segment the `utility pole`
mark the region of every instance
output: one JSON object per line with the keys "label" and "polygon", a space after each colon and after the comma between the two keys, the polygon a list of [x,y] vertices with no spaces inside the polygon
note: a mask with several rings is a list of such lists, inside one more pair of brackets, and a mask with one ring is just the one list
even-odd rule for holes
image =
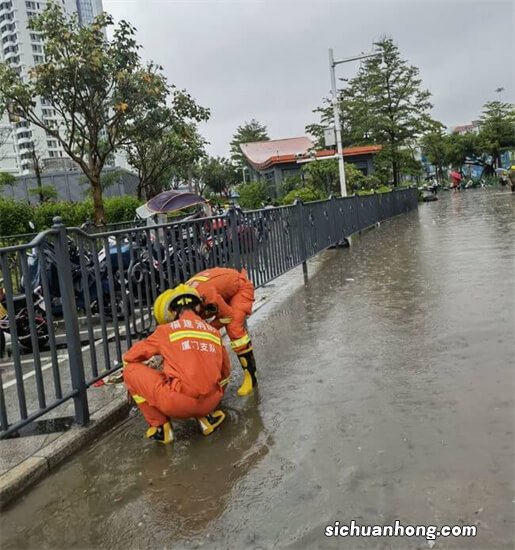
{"label": "utility pole", "polygon": [[342,129],[341,124],[339,108],[338,94],[336,86],[335,66],[341,64],[353,61],[382,55],[381,51],[366,54],[362,53],[361,54],[340,60],[334,60],[333,49],[329,48],[329,63],[331,79],[331,87],[334,122],[335,128],[337,149],[336,154],[338,161],[340,182],[341,196],[346,198],[347,194],[346,187],[344,163],[341,130]]}

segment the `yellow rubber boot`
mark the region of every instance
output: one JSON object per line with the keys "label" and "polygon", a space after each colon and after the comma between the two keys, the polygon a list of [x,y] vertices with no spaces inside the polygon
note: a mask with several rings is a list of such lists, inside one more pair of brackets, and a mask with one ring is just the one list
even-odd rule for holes
{"label": "yellow rubber boot", "polygon": [[248,370],[244,367],[243,381],[240,387],[237,391],[237,396],[246,396],[252,393],[254,385],[253,384],[252,377]]}
{"label": "yellow rubber boot", "polygon": [[170,422],[167,422],[161,426],[152,426],[148,428],[145,434],[147,438],[155,441],[161,444],[168,444],[172,442],[174,438],[173,431],[172,427]]}
{"label": "yellow rubber boot", "polygon": [[197,419],[203,435],[207,436],[214,432],[220,425],[225,419],[225,413],[220,410],[215,410],[214,412],[204,417],[201,417]]}
{"label": "yellow rubber boot", "polygon": [[243,369],[243,381],[240,387],[237,392],[237,396],[246,396],[252,393],[253,389],[257,384],[257,380],[255,375],[256,371],[255,361],[252,350],[250,350],[238,356],[238,358]]}

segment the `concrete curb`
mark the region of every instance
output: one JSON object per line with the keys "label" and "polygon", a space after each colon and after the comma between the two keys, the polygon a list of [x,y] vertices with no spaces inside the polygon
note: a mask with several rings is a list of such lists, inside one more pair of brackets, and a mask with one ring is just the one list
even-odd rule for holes
{"label": "concrete curb", "polygon": [[53,468],[79,449],[92,441],[127,415],[130,407],[125,396],[120,396],[92,414],[90,423],[85,427],[73,426],[59,437],[39,450],[33,455],[23,461],[0,477],[0,509],[4,509],[12,500],[19,496],[26,489],[40,479]]}

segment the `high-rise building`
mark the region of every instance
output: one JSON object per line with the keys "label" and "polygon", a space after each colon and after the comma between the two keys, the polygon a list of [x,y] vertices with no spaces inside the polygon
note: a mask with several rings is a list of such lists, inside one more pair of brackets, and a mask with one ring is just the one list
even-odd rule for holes
{"label": "high-rise building", "polygon": [[[90,24],[95,16],[103,11],[101,0],[41,0],[37,1],[19,0],[0,0],[0,62],[6,62],[18,72],[23,78],[27,78],[30,68],[44,61],[44,45],[39,34],[28,28],[29,19],[43,11],[49,1],[58,2],[68,14],[77,13],[81,25]],[[30,173],[32,169],[34,152],[45,162],[58,164],[66,161],[66,154],[57,140],[40,128],[21,120],[11,119],[5,114],[0,120],[0,171],[16,174]],[[46,121],[58,121],[56,113],[45,99],[37,97],[36,102],[37,115]]]}

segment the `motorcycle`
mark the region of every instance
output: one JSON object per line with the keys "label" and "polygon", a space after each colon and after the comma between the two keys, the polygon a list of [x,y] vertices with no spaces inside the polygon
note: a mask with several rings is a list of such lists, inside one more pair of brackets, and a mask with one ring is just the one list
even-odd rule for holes
{"label": "motorcycle", "polygon": [[[28,351],[33,351],[33,345],[31,336],[29,316],[27,306],[27,300],[26,295],[22,294],[13,297],[13,304],[15,316],[15,321],[17,341],[20,347]],[[39,294],[33,292],[33,301],[35,313],[34,318],[38,349],[43,349],[48,343],[49,337],[48,326],[45,314],[45,306],[43,297]],[[7,302],[4,290],[0,286],[0,358],[4,356],[7,343],[6,334],[12,339],[12,322],[8,315]]]}

